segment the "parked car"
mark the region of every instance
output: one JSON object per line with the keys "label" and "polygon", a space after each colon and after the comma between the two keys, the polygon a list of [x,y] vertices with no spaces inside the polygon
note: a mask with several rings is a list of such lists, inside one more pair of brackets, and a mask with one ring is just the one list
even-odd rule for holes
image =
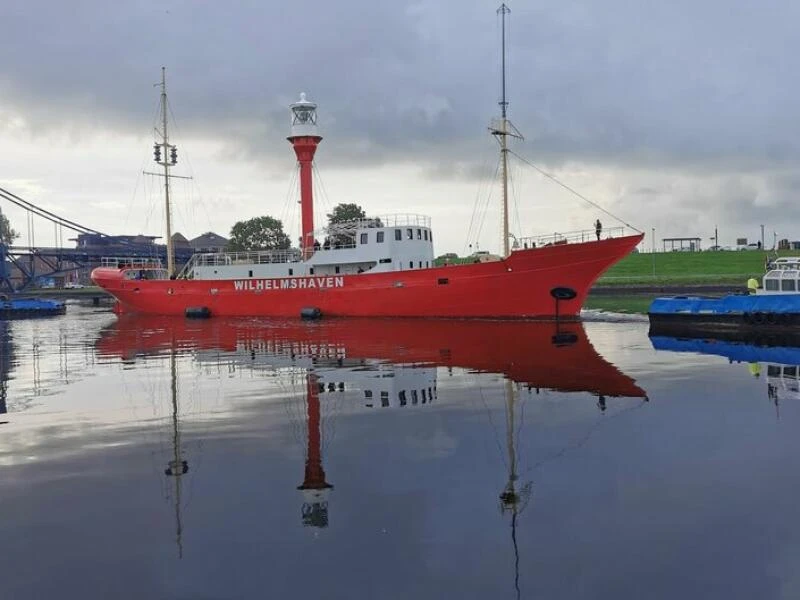
{"label": "parked car", "polygon": [[80,283],[76,282],[68,282],[64,284],[64,289],[81,289],[86,287],[86,286]]}

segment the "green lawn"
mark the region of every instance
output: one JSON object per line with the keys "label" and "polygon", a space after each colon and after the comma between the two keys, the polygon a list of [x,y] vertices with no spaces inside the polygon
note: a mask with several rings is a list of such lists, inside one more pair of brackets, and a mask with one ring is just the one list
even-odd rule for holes
{"label": "green lawn", "polygon": [[[691,284],[698,283],[734,283],[744,285],[748,278],[753,277],[760,279],[764,272],[765,258],[768,253],[763,251],[720,251],[718,252],[693,252],[639,253],[629,255],[615,265],[601,277],[598,283],[602,285],[608,285],[680,283]],[[781,256],[799,255],[800,252],[780,251]]]}

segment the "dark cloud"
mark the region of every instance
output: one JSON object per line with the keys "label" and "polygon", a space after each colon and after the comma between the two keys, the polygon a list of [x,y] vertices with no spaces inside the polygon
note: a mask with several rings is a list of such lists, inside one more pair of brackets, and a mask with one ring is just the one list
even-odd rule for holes
{"label": "dark cloud", "polygon": [[[324,132],[337,149],[326,157],[330,165],[358,161],[379,162],[435,155],[463,161],[476,151],[498,96],[498,28],[493,6],[477,0],[445,3],[343,1],[334,3],[312,0],[303,4],[250,2],[202,3],[189,1],[108,3],[87,0],[68,3],[40,2],[17,3],[4,15],[5,33],[0,42],[0,55],[5,57],[0,88],[6,103],[27,116],[34,131],[73,126],[142,131],[154,107],[160,65],[167,64],[175,112],[187,133],[226,139],[241,155],[256,157],[286,151],[279,142],[287,127],[286,105],[303,89],[319,102]],[[742,0],[668,3],[594,2],[513,2],[509,33],[509,88],[512,118],[528,138],[525,153],[554,163],[569,158],[588,162],[644,165],[736,162],[751,165],[798,158],[793,75],[798,71],[794,26],[800,11],[796,3],[774,0],[755,5]]]}

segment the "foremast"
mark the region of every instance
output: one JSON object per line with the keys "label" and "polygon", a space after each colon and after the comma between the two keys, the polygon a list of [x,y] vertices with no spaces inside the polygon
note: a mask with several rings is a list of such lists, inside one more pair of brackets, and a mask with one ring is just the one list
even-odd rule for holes
{"label": "foremast", "polygon": [[170,198],[170,178],[176,177],[184,179],[191,179],[191,177],[178,176],[170,174],[170,169],[177,164],[177,146],[169,143],[168,136],[168,105],[167,100],[165,67],[162,67],[162,81],[154,85],[161,87],[161,99],[160,103],[161,113],[161,132],[156,129],[156,133],[160,135],[161,141],[154,144],[154,161],[163,167],[163,173],[154,173],[145,171],[146,174],[164,177],[165,184],[165,220],[166,232],[167,266],[168,276],[172,277],[175,273],[175,260],[174,245],[172,237],[172,214]]}
{"label": "foremast", "polygon": [[508,136],[518,139],[523,139],[520,133],[508,118],[508,102],[506,94],[506,58],[505,39],[506,31],[505,22],[510,10],[504,2],[497,10],[501,20],[501,58],[502,64],[501,73],[501,99],[499,103],[501,110],[501,116],[499,120],[495,120],[490,127],[490,131],[497,139],[500,145],[502,182],[502,247],[503,257],[507,257],[510,253],[509,237],[510,239],[509,220],[508,189]]}

